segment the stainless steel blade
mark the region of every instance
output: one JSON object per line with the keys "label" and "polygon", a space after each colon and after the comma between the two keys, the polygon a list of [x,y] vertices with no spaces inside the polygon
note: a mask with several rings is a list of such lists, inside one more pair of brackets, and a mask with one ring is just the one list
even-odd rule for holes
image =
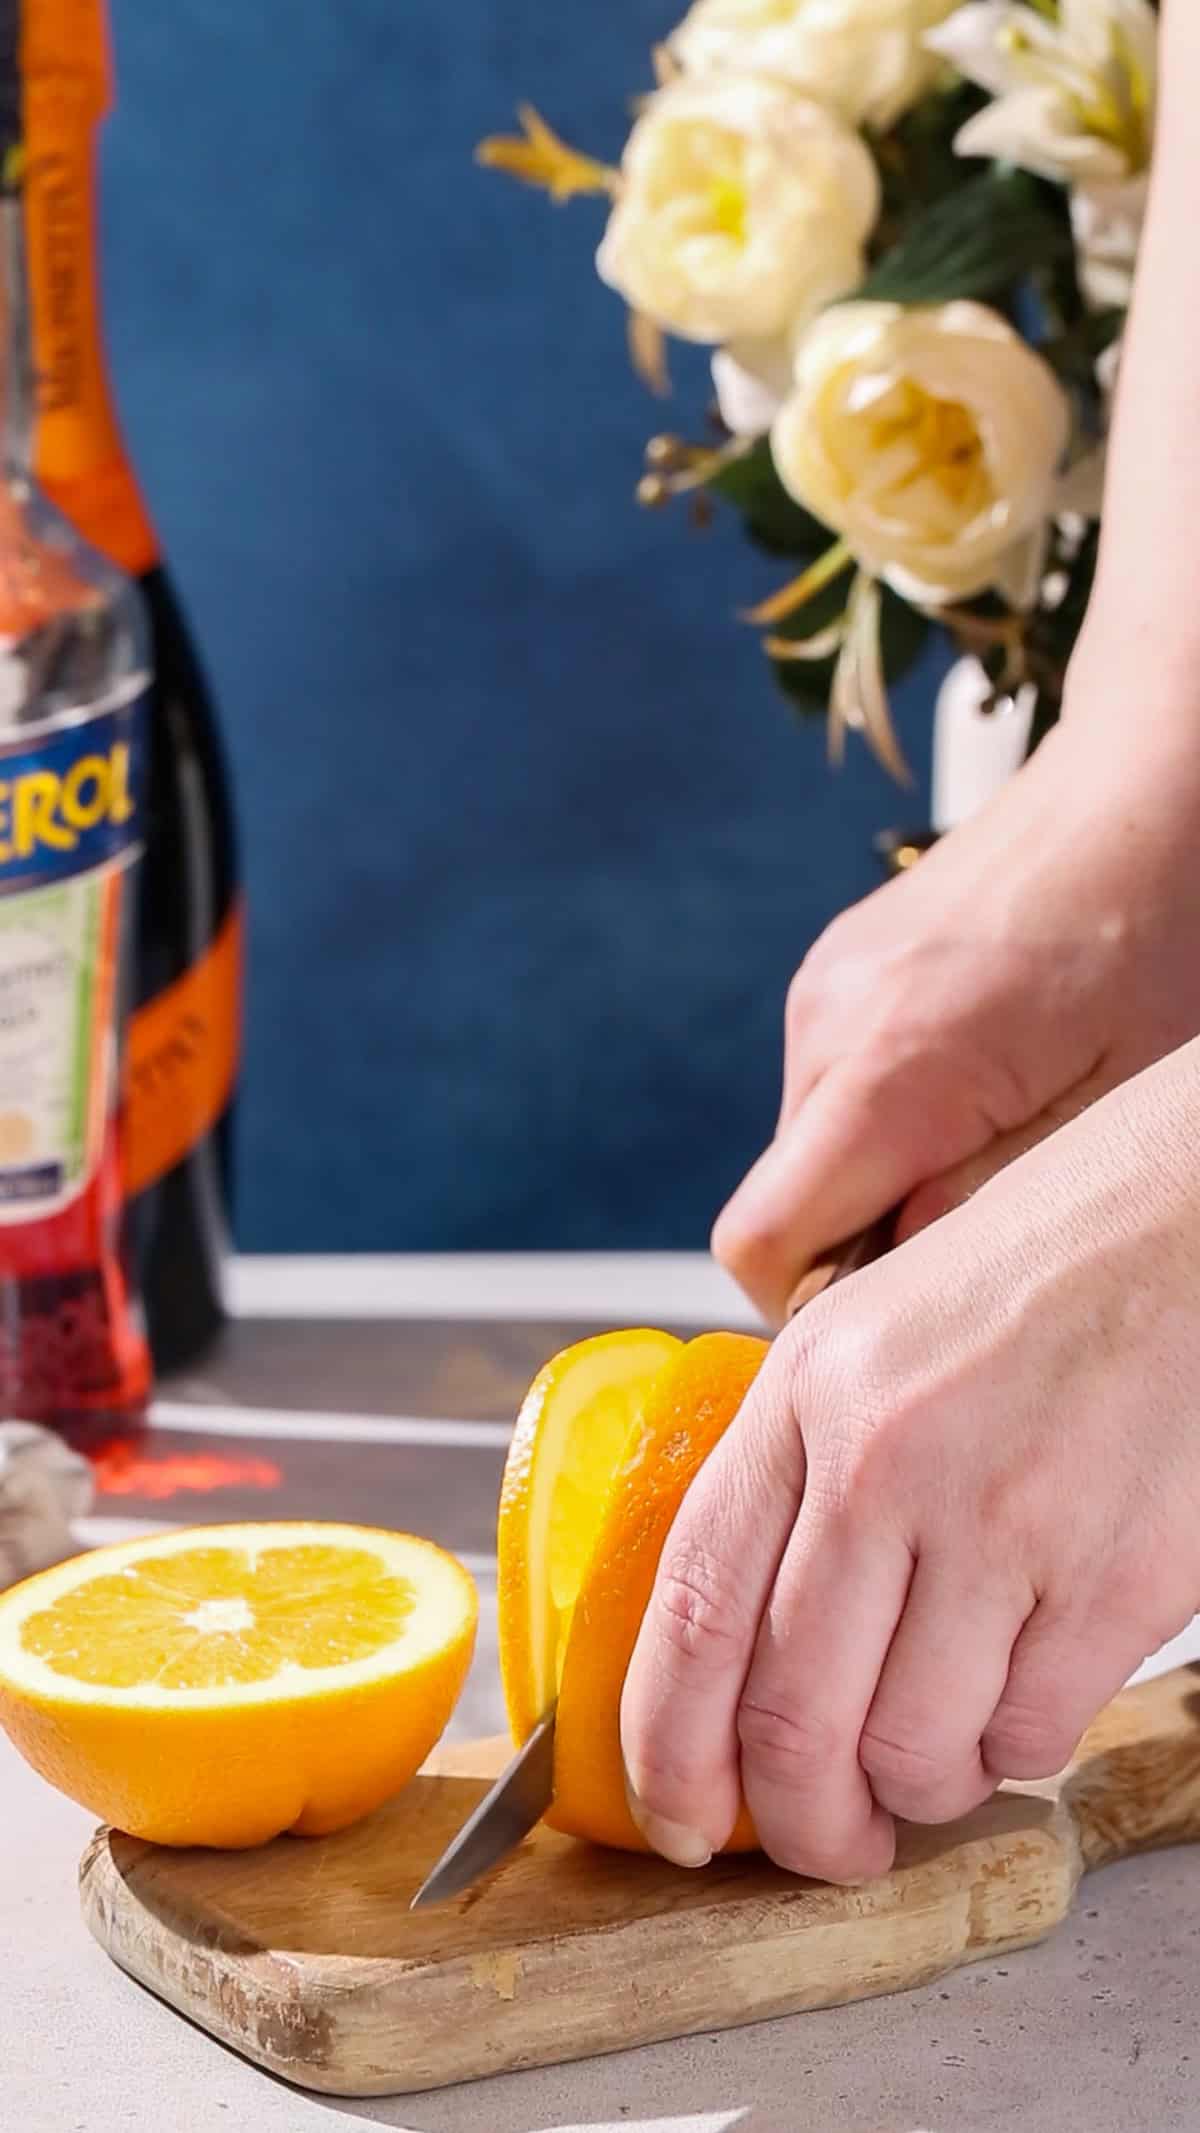
{"label": "stainless steel blade", "polygon": [[412,1910],[448,1900],[462,1892],[506,1857],[542,1818],[552,1799],[555,1714],[553,1706],[468,1818],[411,1901]]}

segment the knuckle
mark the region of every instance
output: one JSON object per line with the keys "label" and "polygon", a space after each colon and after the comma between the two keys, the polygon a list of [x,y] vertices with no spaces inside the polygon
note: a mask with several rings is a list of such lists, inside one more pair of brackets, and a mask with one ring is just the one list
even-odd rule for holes
{"label": "knuckle", "polygon": [[761,1702],[746,1695],[739,1706],[737,1725],[739,1744],[742,1752],[768,1780],[800,1788],[808,1787],[830,1771],[844,1745],[838,1727],[822,1714],[789,1709],[781,1704]]}
{"label": "knuckle", "polygon": [[747,1628],[735,1578],[716,1554],[692,1544],[672,1551],[663,1566],[657,1592],[658,1625],[668,1653],[690,1670],[717,1673],[727,1668],[740,1650]]}
{"label": "knuckle", "polygon": [[806,960],[795,973],[789,983],[785,1000],[784,1019],[785,1039],[790,1045],[798,1040],[810,1015],[817,994],[810,963]]}
{"label": "knuckle", "polygon": [[787,1208],[753,1190],[739,1189],[719,1214],[710,1234],[710,1248],[716,1261],[760,1303],[786,1282],[790,1258]]}
{"label": "knuckle", "polygon": [[636,1791],[638,1801],[649,1810],[677,1819],[680,1802],[689,1799],[695,1788],[696,1772],[684,1759],[672,1753],[669,1746],[652,1734],[643,1739],[635,1737],[625,1741],[624,1754],[630,1783]]}
{"label": "knuckle", "polygon": [[824,1410],[842,1381],[835,1314],[829,1309],[833,1298],[827,1293],[814,1296],[792,1319],[772,1351],[782,1374],[782,1392],[790,1411],[811,1429],[814,1419],[814,1409]]}
{"label": "knuckle", "polygon": [[840,1414],[836,1424],[824,1436],[814,1478],[813,1496],[818,1500],[826,1521],[838,1521],[853,1530],[874,1519],[883,1500],[890,1461],[884,1433],[874,1427],[859,1404],[854,1410]]}
{"label": "knuckle", "polygon": [[1025,1445],[1017,1444],[997,1459],[976,1485],[976,1528],[991,1566],[1039,1560],[1045,1547],[1046,1505],[1050,1491],[1046,1470],[1036,1451],[1031,1455]]}
{"label": "knuckle", "polygon": [[872,1378],[870,1333],[860,1316],[849,1314],[836,1287],[814,1297],[792,1321],[782,1347],[781,1365],[787,1372],[787,1392],[793,1412],[832,1426],[849,1418],[857,1419],[866,1404],[864,1396]]}
{"label": "knuckle", "polygon": [[993,1776],[1032,1779],[1055,1776],[1071,1758],[1076,1742],[1053,1712],[1043,1707],[1003,1702],[983,1737],[983,1755],[986,1768]]}
{"label": "knuckle", "polygon": [[838,913],[830,920],[809,948],[793,980],[793,985],[810,985],[824,978],[833,967],[856,955],[859,924],[856,907],[852,905]]}
{"label": "knuckle", "polygon": [[849,1846],[819,1843],[798,1834],[794,1838],[789,1834],[779,1838],[773,1838],[768,1848],[768,1855],[773,1863],[788,1873],[829,1884],[857,1884],[863,1877],[858,1854]]}
{"label": "knuckle", "polygon": [[1148,1656],[1186,1628],[1195,1613],[1194,1596],[1188,1587],[1181,1588],[1176,1569],[1180,1552],[1167,1541],[1159,1554],[1157,1567],[1148,1568],[1144,1552],[1140,1558],[1115,1558],[1107,1573],[1098,1613],[1102,1621],[1124,1640],[1131,1634]]}
{"label": "knuckle", "polygon": [[739,1198],[735,1197],[722,1209],[711,1230],[710,1249],[717,1263],[739,1280],[772,1251],[775,1241],[768,1225],[748,1211]]}
{"label": "knuckle", "polygon": [[790,1411],[800,1419],[809,1460],[809,1496],[827,1521],[842,1520],[854,1526],[877,1515],[889,1496],[905,1433],[903,1413],[890,1411],[876,1391],[876,1373],[868,1345],[850,1328],[816,1316],[818,1305],[808,1305],[801,1317],[814,1319],[804,1330],[800,1351],[791,1357]]}
{"label": "knuckle", "polygon": [[859,1760],[876,1790],[879,1783],[889,1790],[897,1791],[912,1799],[923,1799],[939,1795],[944,1789],[944,1770],[935,1757],[894,1735],[867,1729],[860,1742]]}
{"label": "knuckle", "polygon": [[860,1743],[860,1759],[878,1803],[892,1813],[912,1822],[935,1824],[951,1821],[975,1806],[993,1790],[991,1782],[982,1778],[978,1767],[958,1767],[890,1734],[868,1731]]}
{"label": "knuckle", "polygon": [[894,1829],[872,1831],[865,1808],[861,1819],[852,1818],[836,1831],[814,1828],[809,1817],[797,1817],[795,1826],[769,1829],[764,1845],[769,1857],[785,1871],[833,1884],[859,1885],[889,1871],[894,1859]]}

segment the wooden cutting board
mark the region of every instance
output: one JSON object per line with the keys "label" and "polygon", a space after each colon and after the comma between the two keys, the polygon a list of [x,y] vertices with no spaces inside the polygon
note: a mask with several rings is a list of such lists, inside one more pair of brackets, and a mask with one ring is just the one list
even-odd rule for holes
{"label": "wooden cutting board", "polygon": [[1069,1771],[1047,1785],[1007,1790],[963,1822],[938,1830],[903,1829],[895,1870],[872,1886],[851,1892],[794,1879],[758,1859],[719,1860],[697,1875],[652,1860],[598,1851],[541,1829],[486,1883],[444,1909],[410,1915],[407,1901],[508,1752],[500,1741],[448,1752],[389,1806],[352,1830],[317,1842],[284,1838],[253,1853],[171,1852],[101,1829],[80,1868],[84,1917],[97,1940],[124,1969],[239,2053],[301,2087],[347,2096],[421,2090],[499,2071],[545,2064],[923,1985],[956,1966],[1037,1942],[1065,1917],[1082,1874],[1127,1853],[1200,1837],[1200,1670],[1185,1668],[1122,1694],[1095,1725]]}

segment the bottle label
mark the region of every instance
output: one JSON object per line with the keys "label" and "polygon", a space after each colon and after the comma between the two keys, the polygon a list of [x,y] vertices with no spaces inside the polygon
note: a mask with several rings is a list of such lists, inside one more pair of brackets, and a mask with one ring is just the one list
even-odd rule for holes
{"label": "bottle label", "polygon": [[57,882],[131,857],[140,839],[144,697],[138,697],[117,708],[68,724],[60,722],[32,734],[29,728],[0,743],[0,893]]}
{"label": "bottle label", "polygon": [[131,1199],[171,1171],[214,1126],[231,1100],[239,1062],[243,921],[241,906],[234,904],[209,948],[185,973],[130,1017],[125,1074],[126,1189]]}
{"label": "bottle label", "polygon": [[115,1076],[117,978],[127,869],[139,849],[143,698],[112,711],[48,730],[38,744],[25,735],[0,743],[0,1226],[32,1222],[56,1213],[85,1191],[100,1162]]}

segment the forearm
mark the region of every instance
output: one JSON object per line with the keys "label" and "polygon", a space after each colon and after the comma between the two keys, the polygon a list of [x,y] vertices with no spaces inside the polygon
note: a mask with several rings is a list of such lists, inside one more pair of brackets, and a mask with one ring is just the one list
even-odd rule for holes
{"label": "forearm", "polygon": [[1069,715],[1137,729],[1137,739],[1153,749],[1156,740],[1175,756],[1190,742],[1200,758],[1200,250],[1195,229],[1200,190],[1200,7],[1193,0],[1163,0],[1160,97],[1153,173],[1134,296],[1125,336],[1107,476],[1100,560],[1092,603],[1078,648],[1068,692]]}

